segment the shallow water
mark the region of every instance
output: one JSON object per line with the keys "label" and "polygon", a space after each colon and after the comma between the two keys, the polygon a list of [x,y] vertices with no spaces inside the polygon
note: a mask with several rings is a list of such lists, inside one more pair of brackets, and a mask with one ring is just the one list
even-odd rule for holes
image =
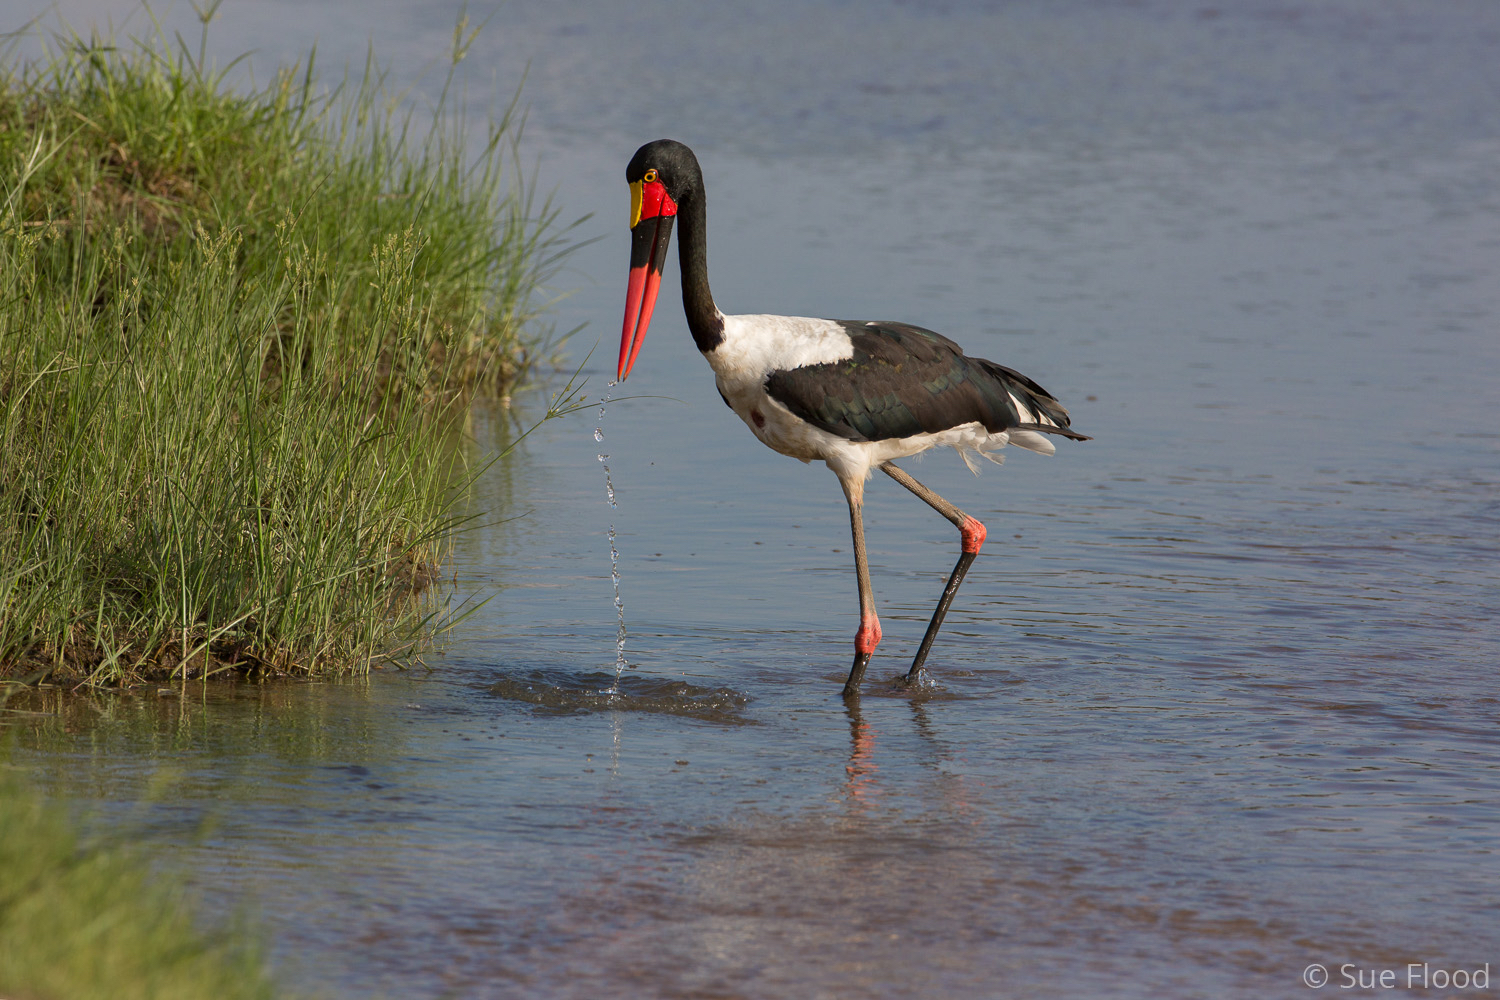
{"label": "shallow water", "polygon": [[[916,320],[1035,378],[1065,401],[1090,441],[1045,459],[1022,451],[976,480],[947,453],[907,467],[991,530],[929,661],[938,689],[916,700],[888,686],[914,651],[958,546],[951,526],[889,482],[872,482],[866,510],[873,578],[886,635],[857,710],[838,699],[858,618],[846,510],[832,475],[767,452],[722,404],[674,306],[674,264],[644,353],[603,424],[619,510],[606,505],[591,412],[543,426],[484,480],[475,504],[498,522],[459,541],[456,599],[494,597],[430,667],[348,683],[42,701],[13,721],[17,760],[58,793],[152,832],[218,909],[249,903],[266,914],[285,981],[336,996],[1142,996],[1300,996],[1307,966],[1353,971],[1500,968],[1500,700],[1494,684],[1500,604],[1500,16],[1490,4],[772,5],[740,9],[508,3],[471,55],[470,103],[508,92],[530,57],[531,152],[569,212],[594,212],[557,325],[589,321],[573,355],[600,341],[590,392],[603,393],[624,297],[624,163],[640,141],[670,133],[696,147],[707,171],[714,292],[726,310]],[[342,8],[267,4],[224,13],[225,51],[256,44],[267,59],[349,31],[411,67],[441,52],[452,17],[392,1],[368,22]],[[540,413],[523,397],[510,412],[475,414],[475,454],[489,454]],[[630,666],[612,697],[617,632],[607,530],[617,525]]]}

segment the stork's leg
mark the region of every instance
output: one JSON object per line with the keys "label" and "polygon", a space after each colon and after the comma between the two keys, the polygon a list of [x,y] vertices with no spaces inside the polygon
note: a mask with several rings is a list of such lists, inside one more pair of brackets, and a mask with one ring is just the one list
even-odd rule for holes
{"label": "stork's leg", "polygon": [[869,575],[862,517],[864,482],[863,477],[851,483],[839,477],[849,506],[858,584],[861,618],[855,641],[855,658],[843,691],[844,697],[857,696],[860,684],[870,659],[882,636],[881,627],[876,613]]}
{"label": "stork's leg", "polygon": [[961,554],[951,574],[914,659],[907,677],[908,682],[914,682],[920,677],[925,660],[965,574],[976,557],[986,537],[986,530],[983,524],[917,481],[892,463],[886,462],[880,466],[881,470],[936,510],[958,527],[961,533]]}

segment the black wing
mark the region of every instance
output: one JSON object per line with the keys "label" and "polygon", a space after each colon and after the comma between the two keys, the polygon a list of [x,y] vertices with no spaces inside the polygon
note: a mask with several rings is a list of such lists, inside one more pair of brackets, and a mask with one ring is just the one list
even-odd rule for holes
{"label": "black wing", "polygon": [[836,435],[855,441],[881,440],[942,431],[976,421],[992,432],[1010,429],[1036,430],[1080,439],[1084,437],[1068,430],[1070,422],[1066,409],[1033,380],[988,360],[966,357],[959,345],[934,332],[904,323],[839,321],[853,342],[853,356],[847,360],[776,372],[767,378],[766,391],[800,418]]}

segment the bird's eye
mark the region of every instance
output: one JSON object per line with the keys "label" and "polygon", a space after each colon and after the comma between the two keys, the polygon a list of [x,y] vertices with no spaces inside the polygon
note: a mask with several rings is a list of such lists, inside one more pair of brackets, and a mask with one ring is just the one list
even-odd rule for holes
{"label": "bird's eye", "polygon": [[647,183],[652,183],[658,180],[658,175],[656,169],[648,169],[642,179]]}

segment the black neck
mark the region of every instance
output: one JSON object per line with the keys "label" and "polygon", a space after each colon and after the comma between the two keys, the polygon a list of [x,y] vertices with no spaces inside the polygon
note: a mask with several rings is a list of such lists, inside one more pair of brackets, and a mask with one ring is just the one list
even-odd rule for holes
{"label": "black neck", "polygon": [[723,340],[723,321],[713,299],[708,281],[706,259],[706,205],[701,185],[698,190],[683,198],[678,213],[679,237],[679,257],[684,309],[689,328],[700,352],[713,351]]}

